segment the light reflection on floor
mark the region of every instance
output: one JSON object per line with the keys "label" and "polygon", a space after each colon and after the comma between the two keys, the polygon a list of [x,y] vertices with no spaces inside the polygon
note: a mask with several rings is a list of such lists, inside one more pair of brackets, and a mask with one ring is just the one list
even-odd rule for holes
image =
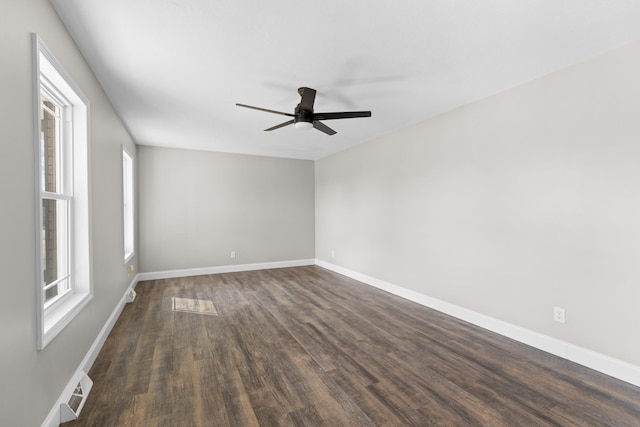
{"label": "light reflection on floor", "polygon": [[206,300],[194,299],[188,298],[172,297],[172,311],[200,314],[207,315],[216,315],[218,314],[216,309],[211,300]]}

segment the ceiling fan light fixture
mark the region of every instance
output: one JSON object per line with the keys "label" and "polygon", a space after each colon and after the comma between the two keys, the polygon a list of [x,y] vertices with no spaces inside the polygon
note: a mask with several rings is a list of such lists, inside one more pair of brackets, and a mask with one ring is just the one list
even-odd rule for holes
{"label": "ceiling fan light fixture", "polygon": [[296,121],[294,124],[295,128],[301,130],[309,130],[313,128],[313,124],[311,122],[303,121]]}

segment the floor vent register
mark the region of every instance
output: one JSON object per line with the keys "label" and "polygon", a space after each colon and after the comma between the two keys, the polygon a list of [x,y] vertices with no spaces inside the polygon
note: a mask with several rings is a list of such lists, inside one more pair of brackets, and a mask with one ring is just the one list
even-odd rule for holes
{"label": "floor vent register", "polygon": [[60,412],[60,422],[63,423],[77,419],[85,403],[93,384],[92,380],[87,375],[85,372],[81,372],[76,386],[72,391],[70,396],[65,403],[61,403]]}

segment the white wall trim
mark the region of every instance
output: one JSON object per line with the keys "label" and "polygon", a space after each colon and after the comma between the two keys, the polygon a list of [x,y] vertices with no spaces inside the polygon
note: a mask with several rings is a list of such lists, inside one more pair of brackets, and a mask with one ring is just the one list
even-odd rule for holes
{"label": "white wall trim", "polygon": [[640,386],[640,367],[549,336],[532,331],[450,303],[374,278],[316,258],[315,264],[319,266],[417,303],[515,340],[595,370],[634,385]]}
{"label": "white wall trim", "polygon": [[227,273],[260,270],[315,265],[315,259],[296,260],[258,263],[219,266],[185,269],[181,269],[141,273],[137,275],[140,281],[193,276],[213,274]]}
{"label": "white wall trim", "polygon": [[126,303],[126,297],[129,291],[135,288],[139,280],[139,273],[133,279],[109,317],[78,367],[76,371],[52,408],[48,415],[42,423],[41,427],[58,427],[60,424],[60,406],[76,387],[78,379],[83,371],[88,373],[96,359],[106,340],[123,310]]}

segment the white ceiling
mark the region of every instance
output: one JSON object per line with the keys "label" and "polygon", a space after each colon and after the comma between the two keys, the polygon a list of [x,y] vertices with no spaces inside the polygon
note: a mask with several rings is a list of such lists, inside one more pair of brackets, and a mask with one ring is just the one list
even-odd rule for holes
{"label": "white ceiling", "polygon": [[[300,1],[288,0],[51,0],[137,144],[308,159],[317,159],[368,141],[628,43],[640,39],[640,0],[399,0],[395,1],[349,0]],[[372,117],[326,122],[339,133],[331,137],[315,130],[301,131],[290,126],[271,132],[262,131],[289,118],[234,106],[238,102],[291,113],[300,99],[296,89],[302,85],[317,89],[315,112],[355,110],[372,110]]]}

